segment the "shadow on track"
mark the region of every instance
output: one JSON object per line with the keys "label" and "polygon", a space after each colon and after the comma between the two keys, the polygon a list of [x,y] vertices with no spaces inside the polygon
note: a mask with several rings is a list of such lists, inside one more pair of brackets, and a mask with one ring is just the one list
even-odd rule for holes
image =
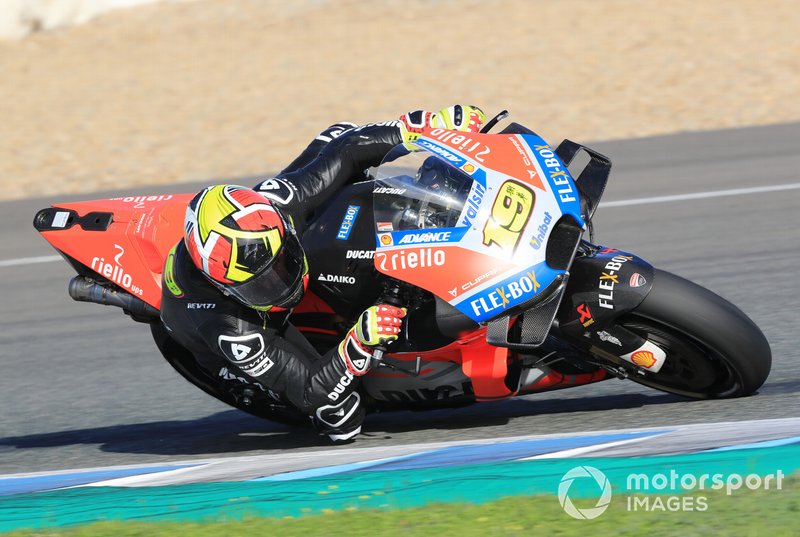
{"label": "shadow on track", "polygon": [[[653,395],[637,394],[628,394],[556,399],[517,398],[456,408],[421,411],[401,411],[368,415],[364,433],[369,435],[371,431],[378,430],[390,433],[431,430],[453,430],[507,425],[512,418],[539,416],[545,420],[552,416],[547,430],[523,430],[518,434],[557,433],[560,420],[554,416],[561,414],[574,414],[589,415],[593,412],[638,408],[647,406],[677,403],[686,404],[692,401],[676,395],[657,393]],[[607,429],[626,426],[625,424],[605,421],[600,424]]]}
{"label": "shadow on track", "polygon": [[[194,420],[178,421],[163,421],[93,428],[0,438],[0,450],[49,448],[79,445],[99,445],[99,449],[105,452],[179,456],[231,454],[259,450],[287,450],[331,445],[326,438],[318,436],[310,427],[293,427],[256,418],[234,409]],[[631,394],[623,395],[544,400],[516,399],[457,408],[422,411],[397,411],[369,415],[364,428],[364,437],[371,438],[415,431],[458,430],[507,424],[513,418],[540,414],[544,418],[551,415],[577,413],[583,414],[618,409],[626,409],[680,402],[686,404],[687,400],[676,396],[661,394],[651,395]],[[558,432],[554,419],[552,423],[546,432]],[[625,424],[603,423],[605,428],[614,428]],[[530,434],[537,431],[519,431]]]}
{"label": "shadow on track", "polygon": [[287,449],[323,445],[322,440],[311,429],[293,428],[253,417],[236,410],[230,410],[194,420],[178,421],[163,421],[71,430],[4,438],[0,439],[0,451],[7,446],[23,449],[59,447],[77,445],[99,444],[99,449],[108,452],[170,455],[190,455],[232,453],[272,448]]}

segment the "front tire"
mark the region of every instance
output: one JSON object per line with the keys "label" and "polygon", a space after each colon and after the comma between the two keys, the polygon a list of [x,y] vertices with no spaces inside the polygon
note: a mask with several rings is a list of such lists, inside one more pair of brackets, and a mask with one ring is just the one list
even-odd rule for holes
{"label": "front tire", "polygon": [[737,397],[751,395],[764,383],[771,369],[771,350],[763,333],[742,311],[728,301],[699,285],[663,270],[655,269],[652,290],[638,307],[618,321],[626,328],[650,340],[667,352],[666,362],[658,373],[631,374],[630,379],[662,391],[699,399]]}

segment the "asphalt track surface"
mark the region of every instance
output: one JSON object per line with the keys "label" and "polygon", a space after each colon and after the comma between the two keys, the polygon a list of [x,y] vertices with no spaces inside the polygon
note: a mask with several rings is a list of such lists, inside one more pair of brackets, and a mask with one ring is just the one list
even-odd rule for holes
{"label": "asphalt track surface", "polygon": [[[386,448],[396,452],[397,445],[526,435],[800,416],[800,352],[797,344],[800,261],[800,123],[591,144],[614,162],[611,181],[595,218],[596,242],[634,252],[659,267],[695,281],[734,302],[763,329],[773,350],[773,373],[756,396],[734,400],[691,401],[623,381],[614,380],[574,389],[451,410],[389,413],[369,416],[359,441],[337,449]],[[145,326],[131,321],[116,309],[71,301],[65,289],[72,272],[64,262],[10,264],[9,260],[53,255],[53,251],[30,226],[34,212],[55,202],[110,197],[116,193],[52,197],[43,192],[38,199],[0,203],[0,295],[3,301],[0,310],[0,474],[248,455],[328,450],[331,446],[307,429],[294,429],[260,420],[220,404],[186,382],[161,358]],[[129,190],[115,195],[194,191],[199,184]],[[684,195],[766,187],[783,184],[780,190],[680,198]],[[674,199],[647,202],[646,198],[679,196]]]}

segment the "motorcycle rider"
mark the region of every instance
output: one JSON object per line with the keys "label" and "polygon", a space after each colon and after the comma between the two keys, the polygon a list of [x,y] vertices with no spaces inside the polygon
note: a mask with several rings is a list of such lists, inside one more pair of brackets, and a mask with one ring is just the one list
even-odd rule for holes
{"label": "motorcycle rider", "polygon": [[252,385],[276,401],[287,402],[309,415],[317,429],[335,441],[347,440],[358,434],[365,414],[357,388],[359,378],[368,372],[374,347],[396,340],[406,310],[382,303],[365,310],[341,343],[321,356],[288,320],[293,307],[301,301],[308,281],[308,265],[298,236],[311,214],[340,187],[372,166],[377,166],[393,147],[403,143],[408,150],[426,126],[477,132],[486,117],[478,107],[457,105],[432,113],[419,110],[402,115],[399,120],[361,126],[345,123],[335,124],[318,135],[302,154],[277,176],[260,182],[254,189],[230,185],[211,186],[198,193],[187,206],[184,237],[168,255],[163,274],[161,318],[171,338],[187,349],[208,373]]}

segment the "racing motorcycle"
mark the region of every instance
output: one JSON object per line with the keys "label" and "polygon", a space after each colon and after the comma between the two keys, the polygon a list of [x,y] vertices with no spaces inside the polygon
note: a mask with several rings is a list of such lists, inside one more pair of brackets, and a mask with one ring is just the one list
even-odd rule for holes
{"label": "racing motorcycle", "polygon": [[[415,143],[417,151],[395,150],[365,181],[363,175],[342,188],[309,220],[302,237],[311,271],[307,295],[293,312],[292,322],[321,353],[339,342],[363,310],[375,303],[391,303],[408,309],[400,338],[389,348],[376,350],[373,370],[363,379],[362,390],[369,411],[436,408],[496,400],[583,385],[611,378],[627,379],[666,392],[699,399],[747,396],[765,382],[771,367],[771,350],[761,330],[737,307],[703,287],[651,265],[635,254],[592,243],[591,220],[610,176],[610,159],[587,147],[566,139],[555,149],[528,128],[514,122],[498,133],[488,133],[506,114],[504,110],[476,134],[427,128]],[[169,363],[190,382],[232,406],[267,419],[292,422],[300,413],[268,397],[259,387],[226,368],[208,372],[171,339],[158,318],[163,268],[169,250],[181,237],[185,208],[192,194],[125,197],[54,205],[35,214],[34,226],[78,273],[67,286],[72,299],[121,307],[133,320],[149,323],[156,344]]]}

